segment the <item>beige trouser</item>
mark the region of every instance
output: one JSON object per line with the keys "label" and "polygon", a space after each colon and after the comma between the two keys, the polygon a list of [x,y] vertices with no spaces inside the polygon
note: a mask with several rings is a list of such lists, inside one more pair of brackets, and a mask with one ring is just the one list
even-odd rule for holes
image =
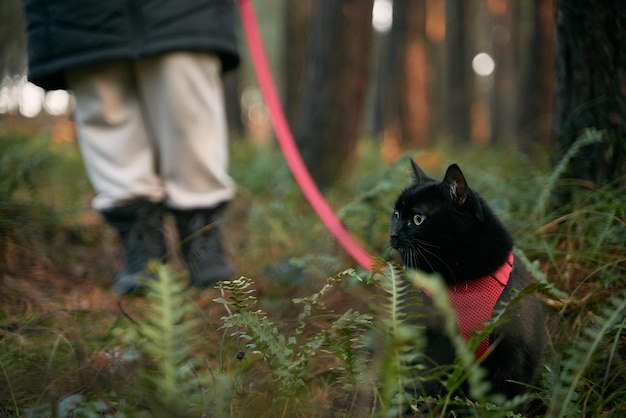
{"label": "beige trouser", "polygon": [[76,98],[75,122],[77,126],[79,142],[89,177],[97,194],[93,201],[93,207],[98,210],[105,210],[137,198],[142,198],[157,202],[161,201],[173,209],[209,208],[232,198],[234,193],[234,183],[227,173],[228,163],[227,127],[223,99],[220,62],[216,56],[201,53],[177,52],[134,61],[123,61],[96,65],[67,72],[68,83]]}

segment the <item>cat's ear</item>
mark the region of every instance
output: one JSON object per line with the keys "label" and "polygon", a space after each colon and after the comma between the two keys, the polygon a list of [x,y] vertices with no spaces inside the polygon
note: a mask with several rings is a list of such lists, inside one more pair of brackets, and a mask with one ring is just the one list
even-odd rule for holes
{"label": "cat's ear", "polygon": [[415,162],[412,158],[410,159],[411,165],[411,170],[410,174],[411,180],[413,184],[419,184],[425,181],[426,180],[431,180],[431,179]]}
{"label": "cat's ear", "polygon": [[460,169],[457,164],[453,164],[448,167],[443,181],[450,189],[450,193],[457,206],[463,205],[467,199],[468,195],[468,188],[467,183]]}

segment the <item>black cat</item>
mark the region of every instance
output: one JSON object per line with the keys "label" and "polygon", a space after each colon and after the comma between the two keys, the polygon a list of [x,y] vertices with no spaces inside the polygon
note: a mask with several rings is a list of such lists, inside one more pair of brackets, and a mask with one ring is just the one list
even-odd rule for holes
{"label": "black cat", "polygon": [[[472,315],[488,297],[483,298],[480,293],[487,287],[501,287],[489,308],[489,317],[494,304],[510,300],[512,289],[522,290],[528,283],[528,276],[521,263],[515,262],[512,252],[513,240],[510,234],[481,197],[469,187],[459,167],[455,164],[449,166],[442,182],[429,177],[411,160],[413,184],[404,190],[397,199],[391,219],[390,244],[399,254],[406,268],[441,274],[448,288],[450,296],[459,298],[467,313],[457,311],[457,322],[462,324],[464,315]],[[534,378],[543,355],[544,341],[544,317],[540,301],[533,295],[524,298],[517,304],[508,308],[506,322],[493,331],[480,354],[485,360],[481,363],[487,370],[493,393],[503,394],[509,399],[526,391]],[[430,360],[427,369],[453,363],[455,355],[452,345],[443,332],[442,319],[436,315],[429,297],[419,290],[413,290],[413,295],[422,298],[422,310],[428,341],[424,356]],[[443,393],[443,387],[437,382],[421,385],[416,394],[436,396]],[[466,296],[463,292],[471,288],[474,294]]]}

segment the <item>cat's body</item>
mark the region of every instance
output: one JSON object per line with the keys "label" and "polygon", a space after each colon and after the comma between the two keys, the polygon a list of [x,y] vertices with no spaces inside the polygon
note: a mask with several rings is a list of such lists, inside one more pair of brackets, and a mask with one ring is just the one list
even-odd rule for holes
{"label": "cat's body", "polygon": [[[413,184],[403,191],[396,201],[391,221],[390,245],[399,252],[403,263],[407,268],[440,274],[449,288],[462,288],[466,284],[492,274],[507,262],[512,251],[513,238],[481,197],[469,187],[458,166],[450,165],[443,181],[436,181],[427,176],[412,160]],[[544,343],[544,318],[540,301],[532,295],[507,309],[507,322],[495,329],[490,338],[490,352],[482,364],[487,370],[493,393],[500,393],[511,398],[526,391],[524,384],[531,384],[542,358]],[[425,350],[428,369],[453,363],[455,356],[454,349],[443,331],[442,319],[436,314],[431,300],[416,288],[410,296],[422,298],[422,311],[428,344]],[[511,297],[511,289],[522,290],[528,283],[527,273],[519,262],[513,262],[513,268],[498,302],[507,302]],[[436,381],[420,387],[420,394],[435,396],[442,394],[443,388]]]}

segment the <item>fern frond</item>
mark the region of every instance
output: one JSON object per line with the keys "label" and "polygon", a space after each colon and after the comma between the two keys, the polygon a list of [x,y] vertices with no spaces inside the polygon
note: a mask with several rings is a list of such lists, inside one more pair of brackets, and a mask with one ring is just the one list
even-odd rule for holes
{"label": "fern frond", "polygon": [[390,334],[394,339],[400,336],[400,330],[402,322],[406,319],[407,311],[401,309],[401,305],[407,303],[405,296],[409,288],[409,283],[404,278],[406,273],[403,267],[397,264],[374,257],[372,259],[372,272],[367,284],[374,284],[384,291],[387,296],[385,301],[389,303],[383,304],[384,314],[384,324],[389,330]]}
{"label": "fern frond", "polygon": [[373,317],[368,314],[362,314],[352,309],[350,309],[339,318],[333,322],[326,338],[328,347],[327,351],[339,358],[343,364],[337,368],[343,372],[339,379],[349,387],[353,388],[363,383],[364,371],[365,364],[364,355],[368,350],[367,344],[363,340],[364,333],[371,329]]}
{"label": "fern frond", "polygon": [[[214,301],[225,305],[233,305],[235,313],[243,312],[256,304],[257,300],[254,294],[256,289],[250,288],[253,284],[252,280],[242,275],[240,278],[235,280],[218,282],[215,287],[221,291],[223,296],[219,298],[214,299]],[[229,296],[225,298],[224,296],[225,292],[229,292]]]}
{"label": "fern frond", "polygon": [[596,316],[595,324],[586,328],[574,347],[570,348],[566,353],[567,358],[563,364],[561,372],[553,392],[552,401],[548,417],[563,417],[569,415],[572,411],[577,409],[573,403],[584,375],[597,352],[600,345],[607,336],[617,328],[621,329],[626,321],[626,292],[622,292],[620,296],[611,298],[606,306],[602,309],[601,314]]}
{"label": "fern frond", "polygon": [[548,279],[544,272],[540,268],[539,262],[536,260],[532,262],[529,260],[524,251],[517,247],[515,247],[513,251],[515,255],[515,260],[522,263],[531,276],[534,278],[539,285],[529,288],[529,290],[524,292],[524,295],[530,292],[539,293],[553,300],[560,301],[569,297],[567,293],[555,287]]}
{"label": "fern frond", "polygon": [[352,268],[329,278],[321,290],[309,297],[294,299],[294,303],[303,304],[303,310],[298,319],[298,326],[291,335],[285,335],[278,330],[261,311],[253,311],[249,309],[253,304],[244,305],[241,301],[248,301],[252,290],[248,288],[252,281],[244,278],[236,282],[224,282],[219,286],[224,290],[233,291],[237,294],[216,299],[216,302],[243,307],[229,311],[229,315],[222,318],[224,323],[221,329],[232,330],[230,335],[245,342],[246,347],[262,354],[270,369],[279,387],[277,400],[285,401],[293,397],[296,392],[305,387],[308,374],[312,374],[308,368],[311,360],[322,350],[333,355],[342,361],[344,368],[340,367],[336,370],[349,370],[350,375],[345,378],[346,383],[354,384],[350,379],[355,376],[358,365],[358,355],[362,347],[360,336],[370,325],[372,317],[350,310],[330,325],[330,329],[325,329],[304,337],[304,329],[314,306],[324,307],[320,300],[326,293],[345,278],[358,277]]}
{"label": "fern frond", "polygon": [[408,408],[412,399],[412,394],[407,392],[407,388],[419,383],[421,376],[415,375],[420,368],[420,359],[423,355],[423,349],[426,343],[424,326],[418,325],[420,300],[408,296],[412,285],[403,277],[407,274],[402,267],[390,262],[386,262],[375,258],[372,262],[373,268],[369,283],[374,283],[385,293],[381,305],[381,327],[384,332],[382,336],[382,355],[380,360],[378,382],[382,416],[395,416],[402,415]]}
{"label": "fern frond", "polygon": [[540,219],[545,215],[549,200],[558,180],[567,168],[570,162],[578,153],[584,147],[599,142],[603,139],[603,133],[594,129],[587,129],[572,145],[552,171],[546,180],[543,188],[540,193],[532,212],[530,219]]}
{"label": "fern frond", "polygon": [[292,301],[297,304],[304,304],[303,312],[298,317],[299,326],[296,330],[296,336],[302,333],[306,324],[306,319],[311,315],[312,307],[319,304],[324,295],[345,278],[352,277],[360,281],[361,279],[354,269],[348,269],[331,277],[327,278],[325,285],[318,292],[308,297],[292,299]]}
{"label": "fern frond", "polygon": [[294,352],[296,346],[295,339],[287,338],[260,312],[245,311],[222,318],[224,322],[223,329],[236,329],[231,335],[244,341],[248,349],[260,352],[267,363],[280,389],[278,393],[278,400],[286,400],[290,398],[305,385],[303,374],[306,359],[295,357]]}
{"label": "fern frond", "polygon": [[448,393],[447,401],[451,400],[450,396],[458,390],[464,382],[468,382],[471,396],[475,399],[483,399],[489,390],[489,385],[485,380],[485,371],[474,360],[474,352],[482,338],[487,336],[479,333],[467,343],[458,331],[455,314],[450,305],[446,287],[440,277],[412,271],[409,279],[420,288],[427,289],[437,311],[444,318],[444,332],[451,342],[455,350],[457,362],[460,367],[454,367],[451,374],[444,383]]}
{"label": "fern frond", "polygon": [[170,267],[154,261],[149,264],[148,269],[157,280],[146,280],[142,283],[147,287],[147,302],[145,321],[137,321],[129,339],[135,344],[143,360],[144,367],[139,370],[139,388],[147,400],[153,413],[158,416],[171,416],[172,412],[179,416],[196,416],[208,407],[210,400],[204,393],[204,389],[208,383],[208,376],[197,373],[197,361],[193,358],[191,347],[197,342],[192,331],[197,328],[198,321],[188,316],[191,310],[191,305],[186,303],[184,281],[178,280]]}
{"label": "fern frond", "polygon": [[259,311],[254,312],[245,311],[222,318],[224,322],[222,329],[236,328],[232,335],[240,337],[244,339],[248,348],[261,351],[266,359],[272,363],[276,363],[276,367],[289,362],[292,355],[292,350],[287,347],[287,340],[271,322]]}

